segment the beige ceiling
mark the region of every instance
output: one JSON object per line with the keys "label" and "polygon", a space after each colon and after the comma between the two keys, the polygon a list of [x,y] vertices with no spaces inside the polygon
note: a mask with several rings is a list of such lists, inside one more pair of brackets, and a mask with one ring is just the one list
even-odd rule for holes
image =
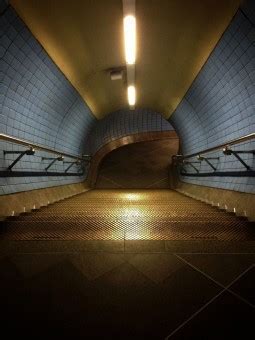
{"label": "beige ceiling", "polygon": [[[125,65],[122,24],[122,0],[10,0],[13,6],[55,62],[88,104],[97,118],[101,118],[110,112],[127,106],[126,89],[124,81],[111,81],[106,69]],[[136,0],[137,32],[138,32],[136,74],[137,98],[137,106],[154,109],[169,117],[184,95],[237,10],[241,0]]]}

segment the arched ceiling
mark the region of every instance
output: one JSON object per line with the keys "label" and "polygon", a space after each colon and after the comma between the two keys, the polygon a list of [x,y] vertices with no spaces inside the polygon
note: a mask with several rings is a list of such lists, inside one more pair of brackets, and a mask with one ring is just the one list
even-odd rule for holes
{"label": "arched ceiling", "polygon": [[[123,81],[111,81],[106,69],[125,65],[123,37],[123,23],[122,0],[11,0],[11,4],[54,61],[78,91],[90,107],[96,117],[101,118],[110,112],[127,107],[126,86]],[[211,52],[237,10],[241,0],[136,0],[137,34],[137,53],[136,72],[137,106],[150,108],[163,113],[167,119],[179,103]]]}

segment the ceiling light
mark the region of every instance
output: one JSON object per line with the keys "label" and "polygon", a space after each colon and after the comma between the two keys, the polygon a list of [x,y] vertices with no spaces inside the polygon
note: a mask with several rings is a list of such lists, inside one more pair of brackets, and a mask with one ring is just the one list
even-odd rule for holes
{"label": "ceiling light", "polygon": [[132,15],[127,15],[124,19],[124,33],[125,47],[125,51],[126,63],[129,64],[134,64],[136,59],[136,20],[134,16]]}
{"label": "ceiling light", "polygon": [[128,86],[128,102],[130,106],[134,106],[136,102],[136,91],[135,86],[131,85],[132,86]]}

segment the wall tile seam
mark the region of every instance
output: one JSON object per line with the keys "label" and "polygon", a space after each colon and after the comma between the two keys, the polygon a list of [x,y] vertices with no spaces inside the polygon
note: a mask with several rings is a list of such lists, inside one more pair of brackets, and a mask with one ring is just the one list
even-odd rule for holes
{"label": "wall tile seam", "polygon": [[[71,85],[71,87],[73,87],[69,80],[66,77],[61,71],[58,66],[54,63],[55,68],[57,69],[59,74],[65,79],[67,83]],[[38,40],[31,34],[32,37],[40,47],[42,49],[43,49],[49,60],[53,63],[53,62],[48,54],[43,48]],[[22,20],[18,17],[14,9],[14,12],[17,18],[19,18],[24,26],[26,27],[26,26]],[[80,98],[80,95],[74,87],[74,91]],[[87,104],[86,105],[87,107]]]}
{"label": "wall tile seam", "polygon": [[[213,51],[216,50],[218,45],[219,45],[222,38],[226,32],[227,31],[225,31],[222,36],[221,38],[218,42],[214,48],[214,49],[210,55],[209,56],[207,60],[204,64],[200,71],[199,72],[197,76],[186,93],[184,96],[184,98],[185,98],[187,94],[191,89],[194,83],[195,85],[199,76],[201,77],[201,75],[203,71],[203,70],[206,66],[206,65],[208,62],[212,54],[213,57]],[[230,27],[231,24],[237,16],[238,15],[238,11],[237,11],[228,27]]]}

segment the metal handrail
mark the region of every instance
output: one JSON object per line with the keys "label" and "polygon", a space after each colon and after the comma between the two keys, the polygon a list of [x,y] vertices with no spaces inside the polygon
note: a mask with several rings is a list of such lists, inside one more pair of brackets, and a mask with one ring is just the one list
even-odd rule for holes
{"label": "metal handrail", "polygon": [[0,133],[0,140],[2,140],[18,144],[34,148],[35,149],[51,153],[58,155],[64,156],[70,158],[78,160],[83,160],[90,156],[89,155],[85,155],[79,156],[64,152],[49,148],[41,145],[26,141],[22,139],[17,138],[12,136]]}
{"label": "metal handrail", "polygon": [[251,133],[251,134],[246,135],[230,141],[226,143],[221,144],[217,146],[206,149],[203,150],[195,153],[183,156],[182,155],[182,159],[185,159],[201,155],[206,154],[210,152],[216,151],[224,148],[224,147],[233,145],[253,139],[255,139],[255,133]]}

